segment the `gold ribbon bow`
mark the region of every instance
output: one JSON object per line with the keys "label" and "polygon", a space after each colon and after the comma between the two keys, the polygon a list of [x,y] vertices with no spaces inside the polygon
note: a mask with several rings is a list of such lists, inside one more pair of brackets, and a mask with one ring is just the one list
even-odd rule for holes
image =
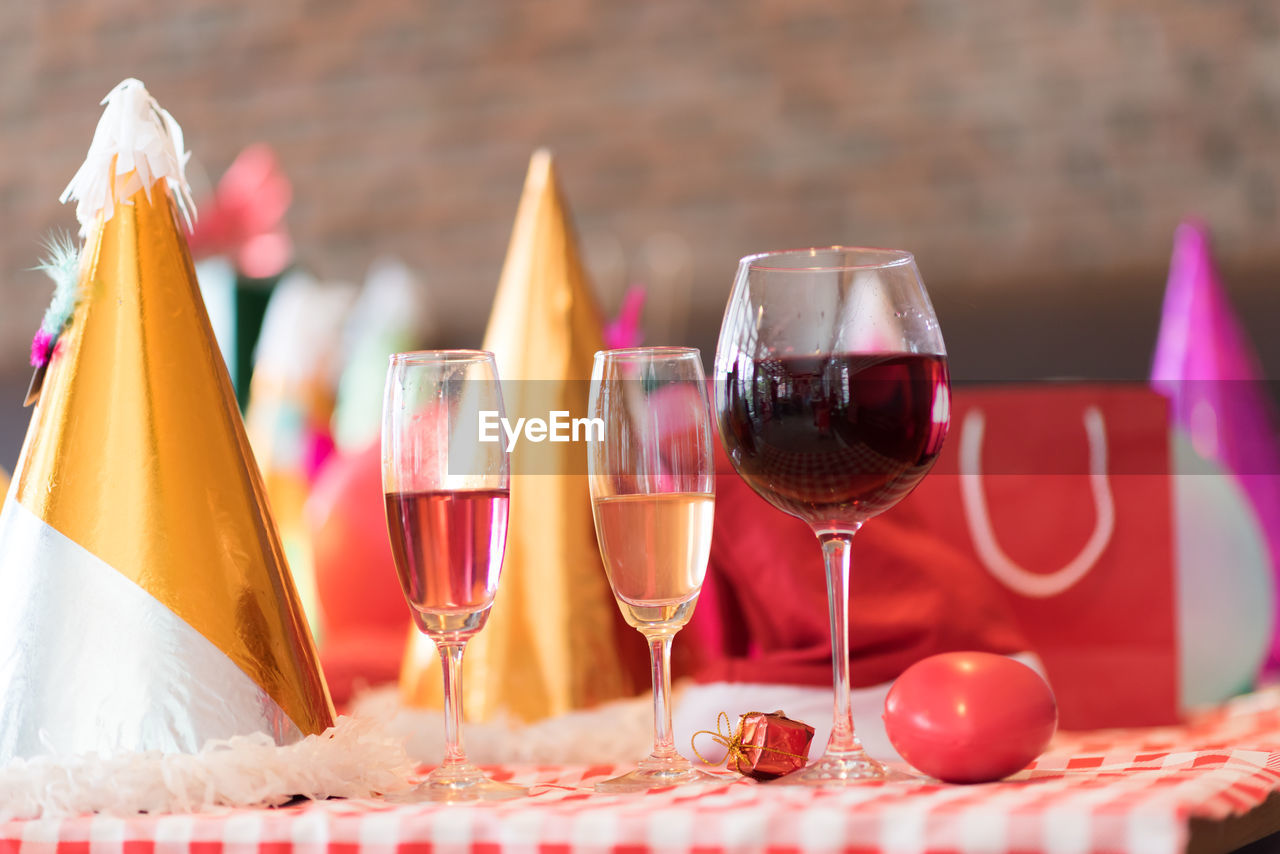
{"label": "gold ribbon bow", "polygon": [[[746,718],[755,715],[761,715],[765,713],[749,712],[741,715],[736,731],[730,731],[731,723],[728,713],[721,711],[717,718],[717,727],[716,731],[706,730],[695,731],[691,738],[691,749],[700,762],[706,765],[718,764],[705,760],[696,747],[696,736],[703,734],[711,736],[715,742],[727,748],[726,767],[729,767],[732,760],[732,767],[740,772],[743,767],[750,767],[751,763],[743,744],[743,731]],[[756,748],[762,751],[768,751],[785,756],[805,760],[807,756],[792,753],[768,746],[761,745]]]}

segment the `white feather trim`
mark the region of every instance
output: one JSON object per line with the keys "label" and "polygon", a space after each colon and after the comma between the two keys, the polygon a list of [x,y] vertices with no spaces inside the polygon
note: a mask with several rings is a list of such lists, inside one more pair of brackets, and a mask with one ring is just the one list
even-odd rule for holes
{"label": "white feather trim", "polygon": [[[396,687],[368,691],[356,699],[352,716],[341,716],[330,731],[279,747],[262,733],[209,743],[199,754],[136,753],[111,756],[46,756],[12,762],[0,768],[0,821],[102,813],[116,815],[201,812],[233,807],[263,807],[281,804],[296,796],[362,798],[408,790],[417,763],[436,765],[443,755],[443,717],[440,712],[402,708]],[[506,720],[464,725],[464,742],[470,760],[479,764],[628,764],[648,754],[652,747],[652,698],[642,696],[527,724]]]}
{"label": "white feather trim", "polygon": [[185,166],[190,154],[184,150],[182,130],[170,114],[159,106],[140,81],[130,78],[117,85],[101,102],[105,107],[85,160],[60,197],[60,201],[77,200],[77,217],[81,225],[81,234],[85,236],[101,211],[104,222],[111,219],[116,201],[126,201],[139,190],[144,190],[150,200],[150,189],[157,180],[165,178],[175,201],[189,227],[195,218],[195,208],[185,176]]}
{"label": "white feather trim", "polygon": [[[480,723],[469,722],[463,725],[463,745],[470,760],[478,764],[552,764],[556,765],[632,763],[652,752],[652,724],[653,706],[651,697],[642,695],[638,698],[616,701],[590,709],[577,711],[527,724],[509,719]],[[353,705],[353,714],[384,719],[387,732],[403,740],[410,757],[421,763],[434,765],[440,762],[444,752],[444,721],[441,712],[401,707],[397,688],[391,687],[369,691],[357,697]]]}
{"label": "white feather trim", "polygon": [[318,800],[328,797],[360,798],[408,789],[413,768],[401,741],[390,736],[376,720],[341,717],[329,731],[280,747],[262,733],[209,743],[199,754],[136,753],[113,756],[50,756],[14,761],[0,769],[0,820],[66,816],[94,812],[122,815],[141,813],[201,812],[222,807],[279,805],[298,795]]}

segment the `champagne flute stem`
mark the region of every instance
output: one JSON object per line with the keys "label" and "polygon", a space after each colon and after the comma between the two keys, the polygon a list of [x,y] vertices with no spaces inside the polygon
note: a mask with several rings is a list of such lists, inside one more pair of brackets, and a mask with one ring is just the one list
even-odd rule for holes
{"label": "champagne flute stem", "polygon": [[848,605],[851,543],[860,525],[850,530],[825,531],[818,534],[823,553],[827,580],[832,646],[834,699],[832,729],[826,752],[830,754],[858,753],[863,750],[854,730],[851,707],[848,638]]}
{"label": "champagne flute stem", "polygon": [[466,640],[437,640],[436,645],[440,655],[444,684],[444,709],[446,744],[444,762],[445,766],[466,764],[467,760],[461,741],[460,723],[461,717],[461,672]]}
{"label": "champagne flute stem", "polygon": [[672,716],[670,692],[670,655],[673,633],[661,632],[646,636],[649,642],[651,663],[654,709],[654,748],[652,756],[659,759],[669,759],[677,757],[672,731]]}

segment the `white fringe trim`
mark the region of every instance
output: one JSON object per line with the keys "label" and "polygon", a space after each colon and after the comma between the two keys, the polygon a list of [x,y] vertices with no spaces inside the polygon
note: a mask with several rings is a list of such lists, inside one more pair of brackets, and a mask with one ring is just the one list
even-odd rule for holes
{"label": "white fringe trim", "polygon": [[[463,727],[463,746],[470,760],[478,764],[548,764],[555,765],[632,763],[652,752],[652,697],[642,695],[638,698],[615,701],[590,709],[572,712],[528,724],[505,718],[483,723],[466,723]],[[354,699],[352,714],[387,720],[384,726],[388,734],[403,739],[409,756],[417,762],[433,765],[439,763],[444,752],[444,725],[442,712],[401,707],[397,688],[393,687],[369,690]],[[682,752],[688,752],[685,745],[678,745]]]}
{"label": "white fringe trim", "polygon": [[[51,818],[94,813],[118,815],[209,812],[234,807],[267,807],[284,803],[297,795],[317,800],[329,797],[368,798],[409,789],[417,764],[437,765],[444,753],[444,716],[438,711],[402,708],[395,686],[368,691],[356,699],[352,715],[340,717],[330,731],[279,747],[266,734],[256,734],[208,743],[198,754],[147,752],[102,757],[97,755],[47,756],[14,761],[0,768],[0,820]],[[464,744],[470,759],[478,764],[627,764],[647,755],[652,747],[652,700],[644,695],[527,724],[508,719],[464,725]]]}
{"label": "white fringe trim", "polygon": [[279,747],[263,733],[208,743],[199,754],[134,753],[115,756],[50,756],[14,761],[0,769],[0,820],[46,818],[92,813],[115,814],[203,812],[228,807],[261,807],[279,805],[298,795],[318,800],[329,797],[362,798],[408,789],[414,768],[400,740],[389,735],[377,720],[343,717],[324,734],[309,736],[293,744]]}
{"label": "white fringe trim", "polygon": [[117,85],[101,102],[105,107],[85,160],[60,197],[60,201],[77,200],[77,216],[84,237],[100,212],[104,222],[112,217],[116,201],[124,202],[140,190],[145,190],[150,200],[150,189],[158,179],[167,179],[169,190],[189,227],[197,213],[185,176],[185,165],[191,153],[184,150],[182,129],[170,114],[159,106],[140,81],[130,77]]}

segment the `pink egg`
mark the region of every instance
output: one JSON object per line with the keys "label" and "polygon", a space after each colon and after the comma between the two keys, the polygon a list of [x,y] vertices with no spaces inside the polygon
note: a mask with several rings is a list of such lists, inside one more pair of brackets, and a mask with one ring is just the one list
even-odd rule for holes
{"label": "pink egg", "polygon": [[1053,693],[1043,678],[1028,666],[1005,656],[981,652],[953,652],[931,656],[911,666],[899,676],[887,695],[883,718],[889,739],[903,758],[917,770],[946,782],[971,783],[996,781],[1022,769],[1045,750],[1057,726],[1057,708]]}

